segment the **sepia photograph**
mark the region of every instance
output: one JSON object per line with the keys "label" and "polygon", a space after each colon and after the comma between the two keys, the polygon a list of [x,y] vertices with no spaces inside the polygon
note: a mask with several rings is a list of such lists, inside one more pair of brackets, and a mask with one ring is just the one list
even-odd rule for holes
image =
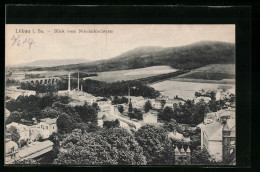
{"label": "sepia photograph", "polygon": [[5,24],[5,135],[5,165],[64,165],[97,166],[112,165],[151,166],[159,165],[182,166],[236,166],[236,63],[236,35],[235,24]]}

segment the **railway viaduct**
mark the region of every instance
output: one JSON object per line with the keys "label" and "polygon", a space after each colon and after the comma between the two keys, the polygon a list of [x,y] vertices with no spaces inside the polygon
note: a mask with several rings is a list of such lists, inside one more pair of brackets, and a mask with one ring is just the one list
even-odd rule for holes
{"label": "railway viaduct", "polygon": [[30,83],[34,85],[35,84],[44,84],[42,85],[52,84],[50,85],[56,84],[59,79],[60,81],[60,78],[58,77],[49,77],[47,78],[33,78],[24,80],[21,82],[26,82]]}

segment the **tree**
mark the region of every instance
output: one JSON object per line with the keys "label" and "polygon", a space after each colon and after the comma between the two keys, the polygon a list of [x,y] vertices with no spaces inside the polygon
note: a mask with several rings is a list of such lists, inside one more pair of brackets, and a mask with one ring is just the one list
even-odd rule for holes
{"label": "tree", "polygon": [[161,108],[164,108],[165,104],[166,104],[166,100],[161,100]]}
{"label": "tree", "polygon": [[7,138],[11,138],[10,139],[18,144],[19,138],[20,140],[20,136],[19,132],[18,132],[16,127],[12,126],[10,127],[6,130],[7,136]]}
{"label": "tree", "polygon": [[97,106],[95,107],[90,106],[86,103],[82,106],[75,106],[75,110],[79,115],[82,121],[86,123],[90,122],[96,124],[97,124],[98,116],[97,117],[98,112],[97,110]]}
{"label": "tree", "polygon": [[100,108],[96,102],[95,102],[91,104],[93,105],[91,106],[95,109],[96,109],[97,112],[101,111],[100,110]]}
{"label": "tree", "polygon": [[163,126],[166,131],[170,132],[177,131],[179,133],[183,133],[182,129],[181,129],[176,121],[177,120],[171,119],[171,121],[164,123],[164,126]]}
{"label": "tree", "polygon": [[20,123],[21,119],[21,114],[19,112],[15,111],[13,112],[7,117],[6,122],[5,120],[6,125],[12,123],[13,122]]}
{"label": "tree", "polygon": [[23,139],[19,141],[20,148],[21,147],[23,147],[27,145],[27,141]]}
{"label": "tree", "polygon": [[146,102],[144,106],[144,110],[146,114],[148,112],[152,109],[152,105],[150,101],[149,100],[147,101]]}
{"label": "tree", "polygon": [[128,112],[132,112],[133,111],[133,107],[130,99],[129,105]]}
{"label": "tree", "polygon": [[64,113],[60,115],[57,120],[57,124],[58,132],[62,134],[65,133],[69,133],[74,129],[73,125],[73,121],[72,120],[67,114]]}
{"label": "tree", "polygon": [[141,112],[137,112],[136,115],[137,120],[143,120],[143,113]]}
{"label": "tree", "polygon": [[54,164],[80,165],[84,164],[85,165],[115,165],[119,163],[117,163],[118,157],[118,152],[116,148],[111,146],[109,143],[107,143],[103,136],[98,133],[84,133],[83,135],[81,131],[75,131],[74,133],[68,134],[66,138],[64,139],[62,144],[62,148],[58,156],[54,161]]}
{"label": "tree", "polygon": [[216,92],[212,91],[211,90],[210,95],[211,100],[214,100],[215,102],[216,98]]}
{"label": "tree", "polygon": [[130,119],[132,119],[136,118],[136,116],[134,112],[129,112],[128,115]]}
{"label": "tree", "polygon": [[114,120],[116,121],[104,121],[103,126],[104,127],[109,128],[107,129],[112,128],[118,128],[120,125],[120,123],[118,119]]}
{"label": "tree", "polygon": [[204,165],[209,164],[210,162],[209,157],[210,159],[210,156],[207,150],[205,148],[201,150],[193,150],[192,155],[192,160],[193,164]]}
{"label": "tree", "polygon": [[172,108],[167,106],[167,107],[164,108],[163,111],[158,114],[158,117],[163,120],[165,121],[169,121],[167,122],[171,121],[171,120],[173,117],[173,109]]}
{"label": "tree", "polygon": [[215,100],[210,100],[208,103],[209,109],[210,111],[215,112],[219,111],[220,110],[220,106],[218,104]]}
{"label": "tree", "polygon": [[42,110],[39,118],[43,119],[44,118],[57,118],[61,112],[56,110],[57,109],[55,109],[51,107],[46,107],[46,108]]}
{"label": "tree", "polygon": [[113,147],[115,147],[118,153],[117,164],[120,165],[146,165],[146,158],[143,153],[143,148],[139,145],[134,136],[128,133],[129,132],[124,129],[118,128],[110,128],[112,129],[104,130],[101,133],[102,137],[103,136],[107,143],[108,143]]}
{"label": "tree", "polygon": [[163,128],[154,126],[152,125],[145,125],[140,128],[135,134],[135,136],[136,140],[143,149],[147,162],[148,165],[170,165],[174,164],[174,146],[171,142],[167,137],[167,133],[166,132]]}
{"label": "tree", "polygon": [[124,111],[124,107],[121,105],[118,106],[118,111],[122,114]]}

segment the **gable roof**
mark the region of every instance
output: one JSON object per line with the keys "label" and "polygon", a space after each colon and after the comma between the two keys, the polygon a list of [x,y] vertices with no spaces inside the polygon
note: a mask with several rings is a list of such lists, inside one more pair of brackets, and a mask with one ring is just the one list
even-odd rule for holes
{"label": "gable roof", "polygon": [[209,140],[222,140],[222,128],[223,128],[222,124],[218,123],[220,122],[215,121],[209,124],[204,124],[202,123],[198,125],[201,129],[202,130],[205,132]]}
{"label": "gable roof", "polygon": [[58,118],[52,118],[54,119],[49,118],[45,118],[40,121],[45,122],[48,124],[52,124],[56,123],[57,119]]}

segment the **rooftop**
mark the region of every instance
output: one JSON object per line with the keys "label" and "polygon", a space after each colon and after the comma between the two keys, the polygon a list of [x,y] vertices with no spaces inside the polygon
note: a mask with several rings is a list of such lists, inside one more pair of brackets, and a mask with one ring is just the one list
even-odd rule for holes
{"label": "rooftop", "polygon": [[205,132],[208,137],[209,140],[222,140],[222,128],[223,128],[222,124],[218,123],[220,122],[214,121],[212,123],[208,124],[204,124],[202,123],[197,126],[201,128],[201,130],[203,130]]}
{"label": "rooftop", "polygon": [[[34,157],[40,156],[41,153],[43,154],[43,152],[40,152],[41,151],[50,147],[53,146],[53,142],[52,142],[48,140],[47,141],[41,142],[34,142],[31,144],[30,144],[24,148],[20,150],[17,154],[17,157],[22,158],[26,158],[26,157],[34,155]],[[44,152],[44,154],[45,153],[47,152]]]}
{"label": "rooftop", "polygon": [[49,124],[53,124],[56,123],[57,119],[58,118],[52,118],[54,119],[49,118],[45,118],[40,121],[45,122]]}

